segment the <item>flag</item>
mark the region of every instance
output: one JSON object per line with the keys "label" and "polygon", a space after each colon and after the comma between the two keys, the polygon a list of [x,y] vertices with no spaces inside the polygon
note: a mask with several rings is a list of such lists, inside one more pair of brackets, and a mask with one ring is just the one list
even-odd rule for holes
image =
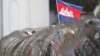
{"label": "flag", "polygon": [[82,8],[84,7],[73,5],[75,4],[65,3],[65,2],[61,0],[57,0],[56,2],[57,6],[58,17],[58,21],[59,20],[63,22],[72,22],[72,23],[80,21],[81,17]]}

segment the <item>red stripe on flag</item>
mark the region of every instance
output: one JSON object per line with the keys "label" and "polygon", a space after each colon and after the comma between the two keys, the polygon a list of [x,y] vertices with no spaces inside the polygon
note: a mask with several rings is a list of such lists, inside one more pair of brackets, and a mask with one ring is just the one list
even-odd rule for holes
{"label": "red stripe on flag", "polygon": [[63,7],[65,11],[67,7],[68,9],[68,11],[72,11],[74,16],[74,18],[78,19],[79,20],[80,20],[81,12],[71,7],[65,5],[60,2],[57,3],[58,7],[58,12],[60,12]]}

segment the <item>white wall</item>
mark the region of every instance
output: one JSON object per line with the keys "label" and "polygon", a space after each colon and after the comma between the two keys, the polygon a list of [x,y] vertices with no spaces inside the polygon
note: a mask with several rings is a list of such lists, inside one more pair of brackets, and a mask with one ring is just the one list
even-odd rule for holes
{"label": "white wall", "polygon": [[3,26],[2,21],[2,0],[0,0],[0,39],[3,35],[3,27],[2,24]]}
{"label": "white wall", "polygon": [[96,17],[100,19],[100,1],[99,3],[95,8],[93,12]]}
{"label": "white wall", "polygon": [[96,14],[97,16],[97,14],[100,10],[100,4],[96,6],[93,12],[95,16]]}
{"label": "white wall", "polygon": [[30,0],[31,4],[30,2],[31,8],[31,25],[33,28],[44,27],[49,25],[49,0]]}
{"label": "white wall", "polygon": [[7,35],[12,32],[16,30],[25,28],[30,27],[35,28],[44,27],[49,25],[49,4],[48,0],[3,0],[3,29],[4,33],[3,34],[4,36]]}

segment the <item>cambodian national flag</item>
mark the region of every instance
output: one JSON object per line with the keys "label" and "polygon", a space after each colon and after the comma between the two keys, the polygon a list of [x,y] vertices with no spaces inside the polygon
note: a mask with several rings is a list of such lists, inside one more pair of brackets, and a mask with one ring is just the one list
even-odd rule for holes
{"label": "cambodian national flag", "polygon": [[60,21],[65,22],[71,22],[72,23],[80,21],[81,17],[81,14],[83,7],[77,6],[69,3],[65,3],[65,2],[61,0],[57,0],[57,5],[58,17]]}

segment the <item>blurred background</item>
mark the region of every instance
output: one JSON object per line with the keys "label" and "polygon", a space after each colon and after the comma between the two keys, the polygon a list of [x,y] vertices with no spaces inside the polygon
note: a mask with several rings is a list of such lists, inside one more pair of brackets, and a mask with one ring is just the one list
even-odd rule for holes
{"label": "blurred background", "polygon": [[[19,29],[28,28],[35,28],[46,27],[50,25],[55,24],[57,23],[57,19],[56,6],[55,0],[0,0],[0,37],[5,36],[14,31]],[[98,4],[98,0],[63,0],[63,1],[71,3],[77,5],[84,7],[83,11],[86,13],[90,13],[94,11],[95,8]]]}
{"label": "blurred background", "polygon": [[[100,19],[100,1],[98,0],[64,0],[62,1],[66,2],[80,6],[84,7],[80,18],[81,19],[80,23],[78,22],[77,22],[78,24],[71,23],[69,24],[58,24],[57,12],[56,5],[56,0],[0,0],[0,56],[100,56]],[[72,14],[72,11],[65,11],[67,12],[71,12]],[[69,16],[68,20],[70,18]],[[65,16],[67,16],[66,14]],[[78,13],[77,14],[78,16]]]}

